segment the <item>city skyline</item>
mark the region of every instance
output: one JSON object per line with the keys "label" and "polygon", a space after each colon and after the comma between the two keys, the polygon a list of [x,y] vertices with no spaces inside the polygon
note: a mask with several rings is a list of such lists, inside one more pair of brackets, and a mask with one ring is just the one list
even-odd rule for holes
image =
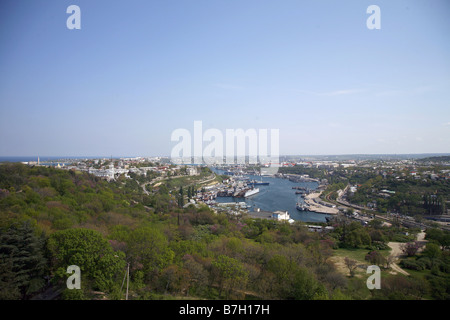
{"label": "city skyline", "polygon": [[[193,130],[193,121],[202,121],[205,129],[280,129],[280,155],[412,154],[447,153],[450,142],[450,100],[447,92],[450,85],[450,44],[447,40],[450,24],[446,15],[450,10],[450,4],[444,1],[425,2],[419,1],[348,1],[342,2],[324,1],[319,4],[312,1],[192,1],[139,1],[97,2],[74,1],[3,1],[0,5],[0,41],[4,44],[0,49],[0,136],[0,156],[89,156],[93,155],[136,156],[169,155],[176,143],[171,142],[171,133],[178,128]],[[381,8],[381,30],[369,30],[365,23],[370,15],[365,11],[372,4]],[[76,4],[81,10],[81,30],[69,30],[65,23],[70,16],[65,9]]]}

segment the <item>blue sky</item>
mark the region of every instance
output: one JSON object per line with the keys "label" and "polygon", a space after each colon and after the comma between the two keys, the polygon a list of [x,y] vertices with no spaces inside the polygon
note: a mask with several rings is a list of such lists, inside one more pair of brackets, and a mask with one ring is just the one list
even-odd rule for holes
{"label": "blue sky", "polygon": [[[204,0],[113,1],[51,0],[1,0],[0,8],[0,156],[44,155],[49,156],[134,156],[169,155],[175,143],[170,141],[171,133],[178,128],[193,130],[193,121],[202,120],[204,129],[280,129],[280,154],[423,153],[450,152],[450,19],[450,3],[446,1],[396,1]],[[81,8],[81,30],[68,30],[66,8],[73,3]],[[366,8],[373,3],[381,8],[381,30],[368,30]]]}

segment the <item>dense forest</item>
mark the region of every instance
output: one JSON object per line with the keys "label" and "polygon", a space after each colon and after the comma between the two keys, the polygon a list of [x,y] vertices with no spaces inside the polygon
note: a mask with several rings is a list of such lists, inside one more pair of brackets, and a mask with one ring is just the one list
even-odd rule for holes
{"label": "dense forest", "polygon": [[[180,207],[178,199],[180,192],[164,183],[146,195],[137,181],[122,177],[110,183],[82,172],[18,164],[0,164],[0,299],[22,299],[43,298],[49,291],[56,292],[57,299],[124,299],[124,276],[129,268],[130,278],[130,299],[385,299],[416,299],[424,297],[430,299],[449,299],[449,279],[445,274],[449,264],[448,246],[438,250],[430,259],[427,277],[387,276],[382,290],[370,293],[363,279],[339,272],[332,261],[336,251],[361,249],[367,253],[366,261],[385,267],[386,262],[378,256],[387,251],[386,242],[392,240],[411,241],[401,229],[386,228],[376,223],[364,227],[358,223],[336,222],[331,233],[312,233],[300,222],[290,224],[268,220],[232,217],[214,212],[205,205]],[[67,268],[72,264],[81,268],[81,290],[66,289]],[[435,233],[436,243],[448,241],[445,235]]]}

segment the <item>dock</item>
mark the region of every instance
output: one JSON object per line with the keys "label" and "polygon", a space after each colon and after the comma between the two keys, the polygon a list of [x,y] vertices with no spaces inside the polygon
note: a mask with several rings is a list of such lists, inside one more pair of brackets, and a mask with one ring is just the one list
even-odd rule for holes
{"label": "dock", "polygon": [[325,214],[335,215],[339,213],[339,210],[333,204],[325,202],[319,198],[322,192],[322,191],[318,192],[313,192],[305,196],[305,203],[309,205],[308,211]]}

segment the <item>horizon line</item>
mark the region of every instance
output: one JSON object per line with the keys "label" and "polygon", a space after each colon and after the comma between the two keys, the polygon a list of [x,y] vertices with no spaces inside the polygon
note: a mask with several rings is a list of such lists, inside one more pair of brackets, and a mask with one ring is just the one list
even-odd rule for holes
{"label": "horizon line", "polygon": [[[118,156],[108,155],[110,156],[98,155],[95,156],[91,155],[0,155],[0,158],[17,158],[21,157],[34,158],[32,157],[39,158],[50,158],[48,157],[55,158],[146,158],[155,157],[166,158],[170,158],[170,155],[122,155]],[[294,156],[365,156],[388,155],[450,155],[450,152],[416,152],[414,153],[349,153],[335,154],[331,153],[315,154],[296,154],[292,153],[288,154],[280,154],[279,157]]]}

